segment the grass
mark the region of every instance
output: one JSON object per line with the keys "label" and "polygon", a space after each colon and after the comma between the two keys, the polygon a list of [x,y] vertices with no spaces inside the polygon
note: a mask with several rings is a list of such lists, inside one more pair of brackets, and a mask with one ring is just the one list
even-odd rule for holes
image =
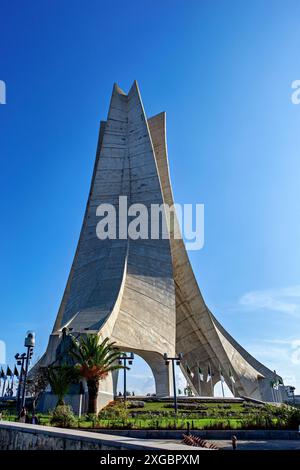
{"label": "grass", "polygon": [[[49,414],[45,414],[37,413],[37,415],[39,419],[41,425],[49,425],[49,418],[50,420]],[[16,412],[11,412],[13,413],[8,413],[4,414],[3,419],[4,420],[12,422],[14,422],[18,421],[17,415]]]}
{"label": "grass", "polygon": [[[83,429],[164,429],[172,429],[185,430],[189,427],[195,429],[296,429],[300,422],[300,411],[294,408],[283,406],[279,408],[271,405],[256,404],[244,402],[232,403],[200,402],[196,400],[189,405],[186,401],[179,402],[179,409],[177,415],[175,415],[172,401],[150,400],[143,401],[144,406],[138,406],[139,400],[128,400],[126,407],[121,399],[108,404],[97,416],[83,416],[80,420],[75,416],[74,426]],[[50,414],[38,414],[41,425],[50,425]],[[4,418],[14,422],[17,416],[12,412]]]}
{"label": "grass", "polygon": [[175,415],[172,401],[145,401],[143,406],[134,406],[135,400],[130,400],[127,407],[120,401],[113,402],[103,409],[99,414],[97,422],[92,425],[95,427],[113,429],[119,428],[140,429],[187,429],[188,425],[191,429],[235,429],[247,427],[247,422],[254,427],[261,427],[265,426],[276,427],[279,421],[275,415],[278,410],[274,407],[266,407],[262,405],[239,403],[229,403],[195,402],[191,404],[184,402],[179,402],[179,409],[177,415]]}
{"label": "grass", "polygon": [[[225,409],[231,412],[240,412],[245,409],[241,403],[226,404],[226,409],[223,404],[207,403],[199,403],[197,409],[202,410],[200,409],[206,410],[209,412],[213,412],[219,410]],[[149,412],[154,411],[156,412],[169,410],[173,409],[169,406],[174,404],[171,402],[156,402],[145,402],[144,407],[138,407],[129,408],[130,411],[137,412]],[[119,402],[116,402],[116,407]],[[179,410],[180,408],[180,402],[179,404]]]}
{"label": "grass", "polygon": [[227,420],[223,422],[218,419],[192,419],[194,420],[175,418],[162,418],[157,420],[148,418],[136,419],[129,418],[125,421],[119,420],[98,420],[96,425],[94,425],[90,422],[80,422],[78,428],[91,429],[91,427],[95,429],[156,429],[161,430],[165,429],[184,430],[189,428],[192,429],[199,429],[227,427],[234,429],[241,428],[242,421],[234,419]]}
{"label": "grass", "polygon": [[[156,419],[143,417],[138,419],[130,418],[125,420],[119,419],[99,419],[93,421],[85,418],[77,420],[77,426],[73,426],[76,428],[89,430],[93,429],[156,429],[161,430],[165,429],[184,430],[189,428],[192,429],[206,429],[210,428],[215,429],[241,429],[243,426],[243,420],[235,419],[203,418],[205,419],[171,418],[162,418]],[[50,415],[44,415],[42,416],[38,415],[41,425],[50,426]],[[17,421],[16,416],[11,415],[5,419],[9,421]]]}

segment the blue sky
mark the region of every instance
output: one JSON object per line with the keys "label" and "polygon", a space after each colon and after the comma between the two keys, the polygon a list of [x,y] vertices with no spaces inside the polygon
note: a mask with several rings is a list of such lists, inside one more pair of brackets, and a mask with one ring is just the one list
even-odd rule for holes
{"label": "blue sky", "polygon": [[[69,1],[32,0],[28,2],[0,0],[0,77],[7,85],[7,105],[0,105],[1,200],[0,265],[1,308],[0,339],[6,343],[9,363],[17,351],[22,351],[24,334],[27,329],[35,329],[37,337],[36,357],[43,353],[58,309],[77,241],[87,197],[94,160],[99,121],[106,118],[113,81],[117,81],[123,89],[128,90],[133,80],[137,78],[148,117],[166,110],[169,153],[172,180],[176,201],[180,203],[205,203],[205,247],[200,251],[190,253],[192,264],[206,302],[229,332],[254,355],[300,389],[300,246],[300,184],[300,107],[291,102],[291,82],[300,78],[299,53],[300,39],[299,24],[300,4],[296,1],[167,0],[161,1]],[[149,388],[152,379],[138,360],[135,365],[129,376],[129,386]]]}

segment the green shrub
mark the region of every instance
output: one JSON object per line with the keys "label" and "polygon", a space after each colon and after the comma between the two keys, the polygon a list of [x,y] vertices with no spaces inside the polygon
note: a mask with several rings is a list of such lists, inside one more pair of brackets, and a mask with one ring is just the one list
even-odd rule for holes
{"label": "green shrub", "polygon": [[232,427],[230,421],[230,420],[221,420],[217,422],[210,421],[212,422],[210,422],[204,426],[203,425],[203,429],[210,430],[223,430],[232,429]]}
{"label": "green shrub", "polygon": [[145,402],[143,401],[128,401],[127,406],[127,408],[144,408],[145,406]]}
{"label": "green shrub", "polygon": [[75,416],[70,406],[68,405],[58,405],[50,414],[50,423],[51,425],[61,427],[68,428],[74,425],[75,425],[76,421]]}
{"label": "green shrub", "polygon": [[294,408],[289,408],[287,419],[287,427],[290,429],[298,429],[298,428],[300,424],[300,409],[298,408],[296,408],[292,407]]}

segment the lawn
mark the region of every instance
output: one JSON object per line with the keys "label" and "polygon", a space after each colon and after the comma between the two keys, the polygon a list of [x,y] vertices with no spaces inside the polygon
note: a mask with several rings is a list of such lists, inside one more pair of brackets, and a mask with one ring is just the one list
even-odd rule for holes
{"label": "lawn", "polygon": [[[273,406],[246,402],[230,403],[218,402],[200,402],[196,400],[193,402],[182,400],[178,402],[178,413],[175,415],[172,401],[149,401],[145,400],[140,405],[139,400],[130,399],[126,405],[120,400],[111,403],[100,412],[97,420],[93,422],[93,427],[113,429],[188,429],[227,429],[250,428],[277,428],[287,424],[283,411]],[[85,424],[81,421],[79,427]]]}
{"label": "lawn", "polygon": [[[117,400],[109,404],[96,415],[86,415],[79,418],[70,412],[71,419],[69,425],[74,428],[87,429],[161,429],[178,429],[182,430],[191,429],[290,429],[296,429],[300,422],[300,410],[288,406],[277,407],[270,405],[259,404],[248,402],[229,403],[219,402],[179,401],[177,415],[175,414],[172,400],[139,400],[129,399],[126,404],[121,400]],[[38,414],[41,425],[50,425],[51,414]],[[16,420],[16,415],[13,413],[4,417],[12,422]],[[59,422],[56,426],[62,426]]]}
{"label": "lawn", "polygon": [[[201,429],[214,428],[216,429],[226,427],[233,429],[241,428],[242,422],[241,420],[231,419],[225,421],[218,419],[195,419],[165,418],[153,419],[149,418],[137,419],[129,418],[125,421],[119,420],[99,420],[94,424],[94,428],[105,429],[161,429],[159,430],[168,429],[173,430]],[[78,427],[83,428],[89,428],[93,427],[93,423],[89,422],[86,423],[80,422]]]}

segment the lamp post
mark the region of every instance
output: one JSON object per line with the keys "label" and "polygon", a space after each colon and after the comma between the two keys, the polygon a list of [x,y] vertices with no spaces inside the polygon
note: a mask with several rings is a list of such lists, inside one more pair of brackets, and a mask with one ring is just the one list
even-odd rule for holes
{"label": "lamp post", "polygon": [[[33,349],[35,345],[35,333],[32,331],[28,331],[26,334],[24,345],[27,349],[27,353],[23,353],[20,355],[19,353],[14,356],[17,361],[17,365],[21,365],[20,374],[20,378],[18,387],[17,398],[17,409],[20,413],[21,408],[25,406],[26,394],[26,383],[29,365],[31,359],[33,354]],[[23,367],[25,363],[25,368]]]}
{"label": "lamp post", "polygon": [[178,405],[177,404],[176,382],[175,371],[175,362],[176,364],[176,365],[180,365],[181,361],[183,358],[183,354],[181,353],[176,357],[168,357],[167,352],[166,354],[165,352],[163,357],[165,361],[166,366],[168,366],[170,361],[172,362],[172,370],[173,380],[174,400],[174,405],[175,413],[177,414]]}
{"label": "lamp post", "polygon": [[124,394],[123,392],[124,403],[126,402],[127,394],[127,389],[126,391],[127,384],[126,386],[127,380],[126,372],[128,368],[127,366],[127,362],[128,360],[128,365],[132,365],[132,363],[134,359],[134,355],[131,351],[130,355],[127,356],[126,353],[121,353],[119,357],[118,356],[119,365],[123,365],[124,373]]}
{"label": "lamp post", "polygon": [[21,356],[18,352],[15,356],[16,361],[18,366],[20,366],[19,380],[18,384],[17,395],[17,411],[20,412],[20,398],[22,390],[23,383],[24,363],[26,355],[26,353],[21,354]]}

